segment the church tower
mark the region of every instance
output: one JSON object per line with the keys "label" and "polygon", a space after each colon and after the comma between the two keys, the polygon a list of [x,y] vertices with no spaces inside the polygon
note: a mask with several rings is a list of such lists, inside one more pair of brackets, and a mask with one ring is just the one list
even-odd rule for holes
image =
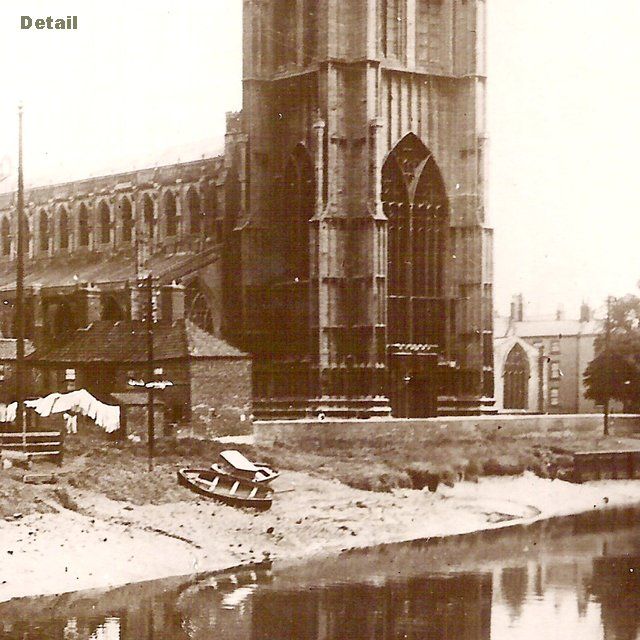
{"label": "church tower", "polygon": [[244,0],[244,105],[236,130],[229,134],[245,159],[240,179],[243,206],[235,231],[241,268],[241,318],[237,326],[243,346],[254,355],[254,397],[258,416],[289,416],[318,413],[368,416],[390,412],[399,417],[476,413],[490,405],[493,392],[492,351],[492,235],[485,222],[485,0]]}

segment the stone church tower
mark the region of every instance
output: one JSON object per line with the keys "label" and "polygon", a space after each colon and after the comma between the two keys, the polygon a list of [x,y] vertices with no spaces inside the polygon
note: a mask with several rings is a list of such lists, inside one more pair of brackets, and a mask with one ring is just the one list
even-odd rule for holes
{"label": "stone church tower", "polygon": [[236,328],[239,340],[254,356],[254,394],[257,416],[290,416],[316,413],[366,416],[390,412],[399,417],[480,412],[491,405],[493,390],[492,353],[492,235],[485,223],[485,0],[244,0],[244,112],[229,123],[227,153],[242,165],[239,177],[242,205],[231,253],[241,269]]}

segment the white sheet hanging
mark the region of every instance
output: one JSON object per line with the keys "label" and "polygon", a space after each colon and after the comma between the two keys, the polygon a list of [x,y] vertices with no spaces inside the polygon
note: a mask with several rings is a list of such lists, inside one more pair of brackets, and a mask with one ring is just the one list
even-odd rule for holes
{"label": "white sheet hanging", "polygon": [[[25,406],[31,408],[42,417],[47,417],[52,414],[69,412],[78,413],[92,418],[98,426],[105,429],[108,434],[120,429],[120,407],[105,404],[98,400],[83,388],[66,394],[54,393],[38,399],[25,401]],[[6,411],[9,415],[9,408],[13,405],[9,405]],[[13,410],[14,419],[17,406]]]}

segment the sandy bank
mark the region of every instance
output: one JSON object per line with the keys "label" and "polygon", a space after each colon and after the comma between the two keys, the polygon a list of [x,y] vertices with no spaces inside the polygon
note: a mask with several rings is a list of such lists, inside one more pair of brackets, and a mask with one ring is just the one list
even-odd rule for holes
{"label": "sandy bank", "polygon": [[109,500],[101,495],[78,491],[74,495],[80,511],[60,509],[58,513],[30,515],[16,521],[0,521],[0,602],[16,597],[121,585],[132,582],[219,569],[265,558],[295,560],[346,549],[415,539],[456,534],[619,505],[640,504],[640,481],[606,481],[577,485],[557,480],[545,480],[529,474],[517,477],[485,478],[476,483],[462,482],[451,488],[443,486],[435,493],[405,489],[388,494],[356,490],[334,481],[322,480],[294,472],[285,472],[273,485],[281,493],[268,513],[254,513],[207,501],[183,501],[157,505],[138,506]]}

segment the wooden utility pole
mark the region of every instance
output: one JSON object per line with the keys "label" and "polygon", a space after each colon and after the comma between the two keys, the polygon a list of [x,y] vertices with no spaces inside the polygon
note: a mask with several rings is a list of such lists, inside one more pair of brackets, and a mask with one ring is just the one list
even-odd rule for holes
{"label": "wooden utility pole", "polygon": [[544,382],[544,347],[540,345],[538,352],[538,410],[540,414],[545,413],[545,405]]}
{"label": "wooden utility pole", "polygon": [[22,442],[23,450],[26,450],[26,425],[24,413],[24,257],[23,253],[24,235],[23,223],[24,213],[23,155],[23,142],[22,121],[23,115],[22,104],[18,108],[18,179],[17,202],[17,236],[16,259],[16,290],[15,313],[16,345],[16,400],[17,404],[16,419],[16,426],[22,433]]}
{"label": "wooden utility pole", "polygon": [[146,334],[147,340],[147,374],[146,379],[148,398],[147,410],[148,412],[147,420],[148,432],[148,467],[149,471],[153,470],[155,431],[154,418],[154,389],[153,385],[154,373],[154,356],[153,333],[154,314],[153,313],[153,278],[151,272],[149,272],[146,279],[146,291],[147,295],[146,314],[147,330]]}
{"label": "wooden utility pole", "polygon": [[604,407],[604,436],[609,436],[609,411],[611,387],[612,376],[611,367],[610,342],[611,326],[611,312],[612,296],[607,296],[607,313],[605,331],[605,352],[606,374],[607,378],[606,383],[606,391]]}

